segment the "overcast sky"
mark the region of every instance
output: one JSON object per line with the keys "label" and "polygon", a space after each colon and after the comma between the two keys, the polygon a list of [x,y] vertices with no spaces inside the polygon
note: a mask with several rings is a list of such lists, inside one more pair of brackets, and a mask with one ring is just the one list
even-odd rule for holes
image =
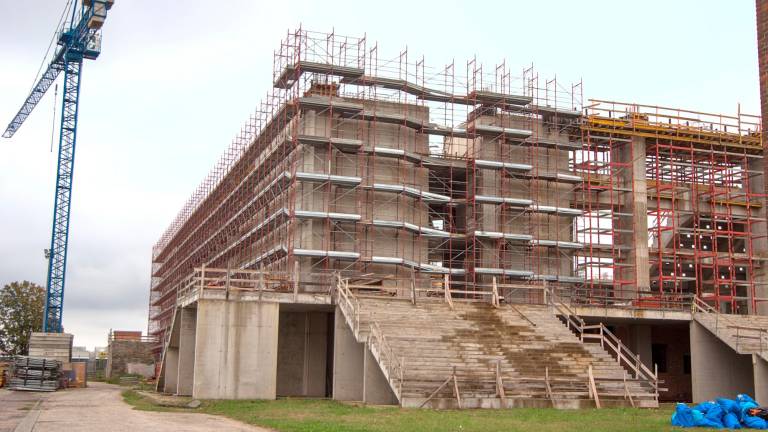
{"label": "overcast sky", "polygon": [[[759,101],[754,1],[511,1],[483,2],[415,1],[359,2],[249,1],[117,0],[104,27],[102,56],[84,64],[64,312],[64,330],[75,334],[75,345],[104,346],[109,329],[146,329],[151,247],[248,117],[271,84],[272,53],[288,29],[300,25],[311,30],[366,37],[379,42],[379,58],[395,57],[406,45],[414,59],[424,53],[427,63],[438,68],[454,59],[459,66],[474,55],[490,67],[504,59],[514,72],[533,63],[542,75],[557,75],[559,82],[584,80],[585,97],[681,107],[712,112],[734,113],[739,102],[743,112],[758,113]],[[56,157],[50,150],[54,101],[52,88],[14,138],[0,140],[0,284],[23,279],[45,284],[46,264],[42,250],[49,247]],[[3,130],[26,97],[66,0],[0,1],[0,121]]]}

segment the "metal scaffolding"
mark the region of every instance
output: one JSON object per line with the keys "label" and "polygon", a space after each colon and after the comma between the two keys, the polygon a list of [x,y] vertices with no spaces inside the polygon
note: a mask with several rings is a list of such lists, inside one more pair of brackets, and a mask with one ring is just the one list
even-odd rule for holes
{"label": "metal scaffolding", "polygon": [[[380,58],[378,46],[365,39],[299,30],[289,32],[274,56],[273,88],[153,249],[149,333],[162,338],[176,306],[178,285],[199,267],[268,270],[305,289],[330,283],[331,274],[379,275],[378,285],[391,288],[408,279],[425,286],[447,279],[458,297],[483,297],[494,279],[506,287],[504,301],[527,301],[534,291],[523,287],[546,284],[576,302],[609,306],[684,307],[686,295],[693,294],[737,307],[743,299],[758,302],[754,283],[744,276],[752,274],[754,241],[765,233],[764,195],[751,189],[748,182],[760,143],[758,117],[718,117],[718,124],[702,114],[598,101],[582,106],[582,83],[564,86],[555,79],[543,79],[530,67],[515,76],[504,62],[487,70],[473,58],[462,67],[452,63],[440,68],[427,67],[423,57],[413,60],[406,49],[392,59]],[[693,263],[696,279],[683,267]]]}

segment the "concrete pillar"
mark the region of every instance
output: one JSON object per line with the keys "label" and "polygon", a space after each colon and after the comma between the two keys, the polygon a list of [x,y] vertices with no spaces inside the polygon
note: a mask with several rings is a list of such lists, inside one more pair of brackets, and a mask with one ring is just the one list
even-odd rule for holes
{"label": "concrete pillar", "polygon": [[[634,222],[634,232],[619,235],[621,243],[631,247],[628,260],[634,267],[634,275],[622,275],[622,277],[633,277],[636,281],[637,291],[650,291],[648,236],[648,229],[647,214],[648,210],[645,166],[646,152],[646,143],[644,138],[633,137],[631,141],[619,149],[616,156],[619,162],[630,164],[628,168],[624,168],[619,177],[622,187],[632,188],[633,192],[626,194],[624,205],[632,205],[632,217],[623,216],[619,217],[624,229],[628,229]],[[633,297],[628,293],[622,293],[622,297]]]}
{"label": "concrete pillar", "polygon": [[758,355],[753,353],[753,364],[754,386],[754,398],[761,406],[765,406],[768,401],[768,362]]}
{"label": "concrete pillar", "polygon": [[357,342],[340,309],[336,306],[335,320],[333,362],[333,399],[344,401],[363,401],[363,378],[364,344]]}
{"label": "concrete pillar", "polygon": [[203,399],[274,399],[276,395],[276,380],[279,304],[266,302],[214,300],[202,300],[198,301],[193,397]]}
{"label": "concrete pillar", "polygon": [[187,396],[192,394],[194,373],[196,324],[197,312],[196,308],[182,308],[180,311],[180,333],[178,353],[178,379],[177,377],[178,394]]}
{"label": "concrete pillar", "polygon": [[165,393],[176,394],[177,392],[177,384],[179,360],[179,352],[177,347],[167,347],[165,354],[165,371],[164,386],[163,390]]}
{"label": "concrete pillar", "polygon": [[[765,198],[753,198],[762,205],[757,208],[749,209],[753,220],[750,225],[751,231],[752,253],[758,254],[762,251],[768,250],[768,225],[766,222],[766,204],[768,204]],[[766,190],[765,173],[765,160],[752,158],[748,161],[749,188],[751,193],[760,194],[764,194]],[[753,267],[753,274],[749,275],[753,281],[755,288],[754,297],[763,299],[768,298],[768,264],[762,260],[757,260]],[[759,302],[757,305],[757,311],[753,310],[752,302],[749,302],[749,313],[764,315],[768,315],[768,302]],[[768,148],[764,151],[768,152]]]}
{"label": "concrete pillar", "polygon": [[630,345],[630,349],[636,354],[640,356],[642,363],[646,365],[650,370],[654,369],[652,358],[652,330],[650,325],[632,325],[630,328],[632,344]]}
{"label": "concrete pillar", "polygon": [[723,396],[732,397],[739,393],[754,394],[754,383],[752,359],[750,355],[740,355],[734,351],[703,326],[694,320],[690,322],[691,363],[693,403],[700,402]]}
{"label": "concrete pillar", "polygon": [[369,349],[365,346],[365,351],[363,365],[364,372],[363,377],[363,401],[368,404],[379,405],[392,405],[398,403],[397,399],[391,388],[389,383],[381,370],[379,365]]}
{"label": "concrete pillar", "polygon": [[295,396],[326,397],[327,341],[328,312],[280,312],[280,320],[278,350],[277,385],[277,394],[281,396]]}

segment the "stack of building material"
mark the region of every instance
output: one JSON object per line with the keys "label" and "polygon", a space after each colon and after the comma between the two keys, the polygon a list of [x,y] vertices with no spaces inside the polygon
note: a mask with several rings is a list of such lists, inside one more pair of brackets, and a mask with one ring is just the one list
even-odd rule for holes
{"label": "stack of building material", "polygon": [[73,335],[65,333],[54,333],[32,332],[29,344],[29,357],[44,358],[59,361],[63,363],[70,363],[72,356],[72,347]]}
{"label": "stack of building material", "polygon": [[31,357],[17,357],[12,364],[12,373],[8,383],[8,387],[13,390],[44,391],[56,391],[59,387],[59,379],[61,371],[61,361]]}

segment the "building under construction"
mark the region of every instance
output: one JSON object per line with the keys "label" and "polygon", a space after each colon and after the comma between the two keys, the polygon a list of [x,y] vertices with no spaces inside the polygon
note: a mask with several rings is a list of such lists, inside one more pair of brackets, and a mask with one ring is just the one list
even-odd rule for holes
{"label": "building under construction", "polygon": [[158,337],[159,388],[199,398],[274,398],[278,396],[310,396],[427,407],[605,406],[610,405],[657,406],[659,400],[703,400],[744,391],[768,398],[768,318],[759,317],[766,309],[766,201],[760,117],[739,112],[725,115],[582,98],[582,83],[567,84],[541,77],[531,68],[512,71],[504,62],[490,69],[474,60],[435,68],[406,51],[386,58],[367,39],[301,31],[289,32],[274,56],[273,89],[153,249],[149,333]]}

